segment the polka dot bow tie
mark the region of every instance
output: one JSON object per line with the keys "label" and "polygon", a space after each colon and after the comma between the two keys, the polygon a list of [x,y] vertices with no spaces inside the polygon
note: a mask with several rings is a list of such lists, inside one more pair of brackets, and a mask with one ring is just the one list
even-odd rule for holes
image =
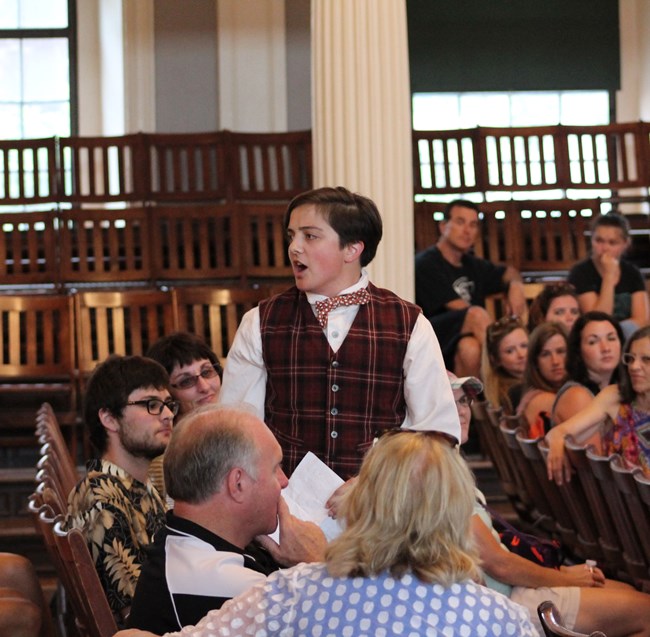
{"label": "polka dot bow tie", "polygon": [[325,327],[327,323],[329,312],[341,306],[363,305],[369,303],[370,299],[370,294],[365,287],[355,292],[338,296],[328,298],[321,301],[316,301],[315,305],[317,313],[317,317],[321,327]]}

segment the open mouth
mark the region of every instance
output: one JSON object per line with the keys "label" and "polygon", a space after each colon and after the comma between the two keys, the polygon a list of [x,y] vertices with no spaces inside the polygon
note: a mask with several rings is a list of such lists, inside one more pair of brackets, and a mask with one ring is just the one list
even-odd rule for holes
{"label": "open mouth", "polygon": [[298,261],[294,261],[293,263],[293,267],[295,271],[299,273],[304,272],[307,268],[307,266],[302,263]]}

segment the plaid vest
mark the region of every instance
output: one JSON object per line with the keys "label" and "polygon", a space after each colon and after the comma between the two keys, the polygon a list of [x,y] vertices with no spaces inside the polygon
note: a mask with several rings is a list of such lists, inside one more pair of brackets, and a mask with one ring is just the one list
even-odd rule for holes
{"label": "plaid vest", "polygon": [[283,448],[285,469],[289,476],[306,452],[311,451],[345,479],[357,473],[366,450],[370,447],[377,431],[401,425],[405,417],[406,407],[403,388],[403,363],[408,343],[420,309],[416,306],[401,299],[391,292],[369,284],[370,303],[361,306],[346,338],[336,354],[332,351],[305,295],[294,287],[259,304],[263,356],[268,374],[265,403],[265,420]]}

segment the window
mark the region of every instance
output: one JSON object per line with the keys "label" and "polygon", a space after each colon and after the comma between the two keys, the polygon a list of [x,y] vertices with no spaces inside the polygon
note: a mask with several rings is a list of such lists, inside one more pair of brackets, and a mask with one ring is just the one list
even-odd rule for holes
{"label": "window", "polygon": [[0,0],[0,139],[22,139],[72,135],[76,129],[74,118],[76,98],[74,75],[76,56],[74,31],[75,25],[74,0]]}
{"label": "window", "polygon": [[[423,93],[414,93],[412,101],[414,130],[455,130],[479,127],[509,127],[567,125],[601,125],[610,123],[610,92],[605,90],[591,91],[533,91],[503,92]],[[492,200],[525,199],[608,197],[612,192],[601,189],[574,191],[548,190],[516,192],[488,192],[485,197]],[[509,148],[501,148],[500,169],[511,171],[510,182],[515,172],[523,169],[526,150],[530,155],[531,183],[541,182],[536,172],[541,172],[540,151],[534,147],[526,149],[515,145],[514,156],[508,158]],[[471,179],[473,167],[460,164],[460,154],[447,153],[451,181],[460,170]],[[585,168],[594,172],[601,168],[608,149],[599,138],[595,156],[586,162]],[[486,147],[489,171],[496,170],[498,150],[493,140],[489,139]],[[545,171],[553,171],[552,139],[544,137],[537,143],[544,144],[546,162]],[[575,165],[580,155],[576,139],[569,139],[569,160]],[[425,146],[420,153],[422,165],[426,172],[431,170],[429,153]],[[459,195],[436,195],[435,200],[453,199]],[[482,201],[482,195],[468,193],[468,198]],[[433,198],[423,195],[416,198],[425,200]],[[467,151],[462,156],[471,158],[471,152]],[[442,171],[444,167],[435,165],[434,169]]]}

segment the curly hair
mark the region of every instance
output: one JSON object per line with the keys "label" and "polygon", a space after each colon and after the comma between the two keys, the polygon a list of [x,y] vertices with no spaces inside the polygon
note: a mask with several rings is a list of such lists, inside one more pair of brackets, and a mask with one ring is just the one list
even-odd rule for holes
{"label": "curly hair", "polygon": [[425,583],[438,583],[444,586],[476,576],[478,559],[473,543],[470,524],[475,498],[474,478],[461,455],[445,440],[431,432],[401,431],[395,434],[383,436],[365,457],[357,482],[344,497],[340,510],[347,526],[340,536],[331,542],[326,552],[326,562],[330,573],[337,577],[372,576],[388,571],[392,576],[398,578],[409,572]]}

